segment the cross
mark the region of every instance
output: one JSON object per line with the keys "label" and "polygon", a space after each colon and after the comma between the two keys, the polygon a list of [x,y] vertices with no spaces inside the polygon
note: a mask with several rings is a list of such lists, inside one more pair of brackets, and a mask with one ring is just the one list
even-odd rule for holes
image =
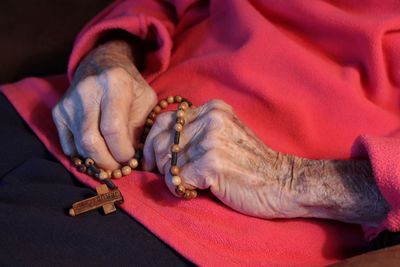
{"label": "cross", "polygon": [[96,196],[74,203],[68,213],[72,216],[76,216],[83,213],[102,207],[105,214],[108,214],[117,211],[115,205],[121,205],[124,201],[122,195],[118,189],[116,189],[109,191],[106,185],[102,184],[96,188],[97,194]]}

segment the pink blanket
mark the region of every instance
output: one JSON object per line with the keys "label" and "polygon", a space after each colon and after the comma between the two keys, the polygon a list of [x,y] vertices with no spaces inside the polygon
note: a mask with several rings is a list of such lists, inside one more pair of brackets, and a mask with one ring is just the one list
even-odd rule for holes
{"label": "pink blanket", "polygon": [[[350,1],[276,1],[212,0],[208,1],[178,0],[174,1],[134,0],[116,2],[93,20],[79,35],[70,59],[69,70],[70,78],[80,60],[94,45],[99,36],[110,29],[123,29],[144,39],[152,40],[158,44],[158,49],[147,54],[144,76],[161,97],[178,94],[190,98],[197,106],[213,98],[220,98],[233,106],[238,115],[268,145],[276,150],[310,158],[331,158],[370,157],[378,186],[391,206],[391,212],[378,229],[367,229],[367,237],[371,237],[384,228],[394,231],[400,231],[400,166],[396,163],[400,162],[400,6],[397,1]],[[354,254],[364,243],[360,227],[326,220],[263,220],[242,215],[231,210],[209,195],[204,194],[192,201],[182,201],[171,196],[159,175],[143,172],[133,172],[130,176],[117,181],[126,201],[122,208],[183,255],[199,265],[320,265],[334,262]],[[51,120],[50,110],[68,86],[67,78],[61,76],[47,79],[32,78],[1,87],[3,91],[50,151],[86,185],[95,186],[95,181],[74,171],[61,151],[56,132]]]}

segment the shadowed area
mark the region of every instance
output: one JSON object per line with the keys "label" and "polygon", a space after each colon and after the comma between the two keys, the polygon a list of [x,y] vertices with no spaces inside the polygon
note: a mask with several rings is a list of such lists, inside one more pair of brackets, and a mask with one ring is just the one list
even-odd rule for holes
{"label": "shadowed area", "polygon": [[45,0],[29,1],[15,1],[8,0],[0,2],[0,32],[1,36],[0,41],[0,84],[12,82],[28,76],[47,76],[53,74],[65,73],[69,54],[75,37],[85,24],[111,2],[111,0],[73,1],[63,0],[57,0],[49,1]]}

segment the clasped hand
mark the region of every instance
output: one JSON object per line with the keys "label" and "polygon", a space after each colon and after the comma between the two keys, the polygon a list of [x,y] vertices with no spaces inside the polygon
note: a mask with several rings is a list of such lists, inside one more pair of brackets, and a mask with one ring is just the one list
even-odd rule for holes
{"label": "clasped hand", "polygon": [[[181,135],[180,145],[183,153],[179,153],[178,164],[181,168],[181,175],[187,185],[202,189],[210,189],[213,194],[229,206],[241,212],[259,217],[271,218],[284,217],[294,209],[289,183],[293,158],[274,151],[264,145],[256,135],[239,120],[230,106],[220,100],[212,100],[197,108],[187,111],[185,129]],[[119,167],[119,163],[127,161],[134,153],[134,148],[147,115],[156,103],[156,95],[132,64],[127,61],[126,65],[116,65],[106,66],[102,65],[101,55],[89,55],[81,64],[69,89],[63,98],[53,110],[53,117],[58,130],[63,150],[68,155],[80,154],[85,157],[91,157],[104,169],[114,169]],[[171,182],[169,153],[173,138],[172,129],[176,116],[170,111],[159,115],[148,136],[144,148],[144,169],[157,171],[165,176],[166,184],[174,195],[174,187]],[[112,55],[113,47],[109,47],[107,53]]]}
{"label": "clasped hand", "polygon": [[[195,187],[201,189],[209,189],[218,198],[233,209],[249,215],[265,218],[283,218],[308,217],[327,218],[376,226],[385,218],[390,207],[376,186],[370,164],[368,160],[312,160],[279,153],[266,146],[252,131],[241,122],[229,105],[220,100],[212,100],[197,108],[186,111],[186,124],[180,139],[181,150],[178,161],[186,187]],[[111,170],[119,167],[133,156],[147,115],[157,102],[156,94],[142,77],[135,66],[140,66],[140,55],[145,55],[132,43],[117,40],[98,46],[80,63],[70,88],[53,110],[53,117],[58,130],[62,147],[66,154],[93,158],[100,167]],[[173,138],[174,112],[160,114],[148,135],[144,148],[144,169],[164,174],[167,187],[175,194],[172,178],[168,171],[170,167],[169,153]]]}

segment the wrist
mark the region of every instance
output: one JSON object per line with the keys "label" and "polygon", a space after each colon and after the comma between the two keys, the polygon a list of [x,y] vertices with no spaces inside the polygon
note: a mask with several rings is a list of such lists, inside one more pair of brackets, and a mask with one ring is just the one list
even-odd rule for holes
{"label": "wrist", "polygon": [[138,68],[140,68],[143,60],[142,58],[144,53],[141,52],[139,43],[128,42],[127,40],[115,39],[100,44],[89,53],[86,56],[79,65],[75,73],[74,82],[79,81],[90,76],[97,76],[108,71],[116,69],[122,69],[132,77],[134,78],[140,76]]}
{"label": "wrist", "polygon": [[104,44],[100,45],[90,52],[81,64],[85,69],[85,71],[90,73],[92,75],[98,75],[105,71],[112,69],[123,69],[129,73],[131,73],[134,67],[134,63],[132,54],[130,50],[129,44],[124,41],[119,40],[115,40]]}
{"label": "wrist", "polygon": [[375,183],[371,167],[368,161],[341,160],[317,160],[301,159],[298,169],[294,174],[299,186],[296,191],[296,198],[300,207],[305,210],[304,217],[327,218],[347,222],[364,224],[369,225],[377,225],[386,217],[389,207]]}

